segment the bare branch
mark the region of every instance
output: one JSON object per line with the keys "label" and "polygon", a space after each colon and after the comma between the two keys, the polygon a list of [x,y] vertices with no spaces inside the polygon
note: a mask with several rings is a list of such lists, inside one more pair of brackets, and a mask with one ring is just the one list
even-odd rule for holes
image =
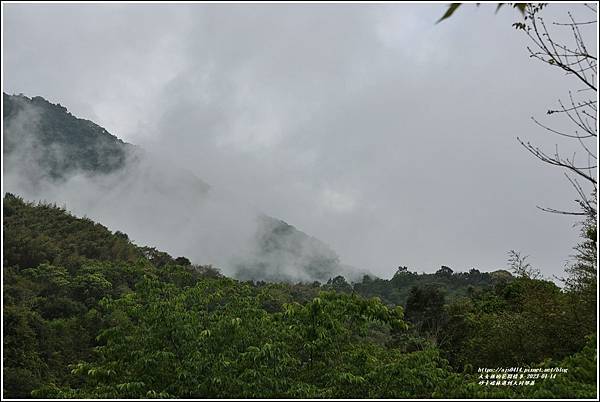
{"label": "bare branch", "polygon": [[[554,154],[547,154],[539,147],[517,138],[520,144],[529,152],[542,162],[564,169],[564,173],[577,195],[576,202],[582,210],[578,212],[542,207],[537,208],[549,212],[570,215],[588,215],[596,213],[596,203],[587,196],[590,192],[585,190],[577,179],[581,179],[592,188],[591,194],[597,194],[597,157],[596,152],[597,124],[597,102],[595,97],[587,99],[578,99],[574,96],[591,90],[596,92],[597,56],[588,52],[581,27],[596,24],[596,7],[586,5],[586,9],[593,12],[593,18],[581,18],[579,22],[568,12],[569,23],[554,22],[550,25],[559,29],[569,29],[573,40],[572,45],[556,42],[544,20],[539,14],[543,7],[529,4],[526,10],[525,24],[515,24],[519,29],[523,29],[532,42],[527,48],[531,57],[561,70],[567,75],[575,76],[579,82],[584,84],[584,88],[576,88],[569,92],[567,101],[558,100],[559,107],[555,110],[548,110],[547,115],[562,115],[571,126],[570,130],[554,128],[532,117],[533,121],[548,132],[576,141],[575,145],[582,152],[574,152],[569,156],[562,156],[559,152],[557,144]],[[577,158],[587,161],[583,164]]]}

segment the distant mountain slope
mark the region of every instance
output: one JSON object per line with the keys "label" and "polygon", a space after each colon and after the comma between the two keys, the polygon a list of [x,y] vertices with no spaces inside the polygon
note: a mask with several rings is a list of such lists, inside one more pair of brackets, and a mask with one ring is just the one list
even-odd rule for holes
{"label": "distant mountain slope", "polygon": [[341,265],[338,255],[328,246],[320,240],[308,235],[283,221],[263,215],[259,217],[259,228],[257,232],[257,242],[256,253],[245,261],[239,264],[235,276],[241,279],[255,279],[269,281],[281,281],[291,277],[296,281],[309,281],[313,280],[324,282],[331,278],[333,273],[345,275],[353,280],[359,279],[359,273],[350,271],[347,267]]}
{"label": "distant mountain slope", "polygon": [[4,153],[7,158],[8,167],[10,170],[12,158],[25,158],[45,169],[44,173],[55,179],[64,177],[76,171],[82,171],[92,173],[109,173],[124,167],[129,153],[133,151],[133,145],[124,142],[93,122],[75,117],[59,104],[52,104],[40,96],[31,98],[21,95],[12,96],[3,93],[4,108],[3,112],[4,124]]}
{"label": "distant mountain slope", "polygon": [[361,275],[350,267],[341,265],[337,254],[322,242],[279,220],[258,213],[230,195],[221,194],[191,172],[178,167],[176,161],[164,160],[118,138],[93,122],[75,117],[59,104],[52,104],[43,98],[3,94],[4,108],[4,172],[5,190],[20,195],[29,200],[44,200],[58,203],[77,215],[86,215],[116,230],[127,231],[136,242],[155,245],[172,253],[189,256],[197,262],[218,264],[228,273],[244,279],[288,281],[326,281],[340,273],[357,280]]}

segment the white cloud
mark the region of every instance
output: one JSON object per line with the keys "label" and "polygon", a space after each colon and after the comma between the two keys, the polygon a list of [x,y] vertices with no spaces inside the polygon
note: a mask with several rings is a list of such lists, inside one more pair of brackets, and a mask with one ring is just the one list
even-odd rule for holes
{"label": "white cloud", "polygon": [[[116,135],[148,147],[181,164],[216,187],[225,188],[258,209],[285,220],[331,245],[345,261],[388,276],[400,264],[434,272],[441,263],[459,270],[476,266],[482,270],[503,267],[507,250],[520,249],[538,259],[540,269],[559,274],[578,237],[571,220],[539,213],[535,205],[572,205],[573,195],[558,171],[541,165],[517,145],[515,137],[525,133],[532,142],[554,145],[545,132],[539,132],[528,117],[541,115],[572,87],[561,74],[528,58],[525,37],[510,26],[518,15],[508,8],[494,15],[493,7],[464,6],[450,19],[435,26],[446,5],[234,4],[51,6],[36,4],[9,4],[5,6],[4,90],[43,96],[67,106],[74,114],[93,119]],[[559,14],[572,6],[552,5],[549,12]]]}
{"label": "white cloud", "polygon": [[355,198],[348,194],[336,191],[330,188],[326,188],[321,191],[320,196],[320,200],[323,205],[329,210],[336,213],[348,213],[353,211],[356,206],[356,202]]}

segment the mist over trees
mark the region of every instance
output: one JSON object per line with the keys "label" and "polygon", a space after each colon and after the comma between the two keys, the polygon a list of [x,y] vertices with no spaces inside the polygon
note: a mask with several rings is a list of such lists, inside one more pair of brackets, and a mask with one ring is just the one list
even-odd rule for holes
{"label": "mist over trees", "polygon": [[[595,24],[596,7],[585,5],[595,18],[552,23],[573,33],[574,46],[554,40],[542,15],[545,5],[515,3],[523,19],[512,25],[531,39],[530,57],[560,70],[586,88],[577,88],[548,115],[565,117],[567,130],[555,128],[534,118],[535,123],[550,134],[568,139],[578,151],[572,156],[562,152],[549,153],[517,137],[520,144],[542,162],[564,170],[577,210],[542,207],[547,212],[575,216],[579,238],[562,278],[550,278],[522,252],[513,250],[493,269],[441,265],[423,273],[401,264],[389,278],[381,278],[361,268],[344,264],[331,246],[286,222],[265,214],[177,165],[120,140],[95,123],[73,116],[66,108],[39,97],[3,94],[4,111],[3,278],[3,398],[115,399],[218,398],[360,398],[364,399],[497,398],[557,399],[597,397],[597,152],[596,56],[582,34],[582,27]],[[439,21],[450,19],[461,4],[453,3]],[[436,243],[426,238],[434,254]],[[481,232],[495,230],[482,224]]]}
{"label": "mist over trees", "polygon": [[306,234],[285,222],[268,216],[232,196],[209,185],[192,173],[140,148],[122,141],[94,123],[73,116],[63,106],[53,104],[42,98],[3,94],[4,105],[5,189],[31,200],[45,200],[68,206],[71,211],[98,219],[113,228],[126,231],[136,240],[165,248],[174,253],[185,254],[197,261],[210,261],[218,265],[226,272],[244,279],[303,281],[325,281],[335,274],[343,274],[357,280],[366,271],[342,264],[334,251],[320,240]]}

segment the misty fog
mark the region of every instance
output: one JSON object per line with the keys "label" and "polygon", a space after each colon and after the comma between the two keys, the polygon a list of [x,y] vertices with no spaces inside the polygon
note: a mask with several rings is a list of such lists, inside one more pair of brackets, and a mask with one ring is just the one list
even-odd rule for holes
{"label": "misty fog", "polygon": [[[360,272],[355,268],[341,265],[335,252],[317,239],[307,236],[300,236],[289,226],[280,228],[284,223],[268,216],[233,194],[209,185],[187,170],[160,156],[126,144],[126,157],[124,166],[108,173],[85,170],[79,167],[64,171],[68,165],[69,151],[57,141],[48,145],[43,141],[44,133],[38,123],[45,118],[40,107],[18,97],[17,102],[23,107],[5,123],[5,138],[7,152],[4,162],[4,190],[20,195],[26,199],[58,204],[77,216],[86,216],[115,230],[124,231],[139,245],[153,246],[177,256],[188,256],[194,263],[215,265],[226,274],[245,279],[311,282],[317,280],[327,280],[335,274],[343,274],[349,279],[360,280]],[[326,265],[335,267],[335,271],[319,275],[309,271],[316,259],[326,259]],[[56,177],[47,173],[53,169],[62,173]],[[104,146],[99,142],[95,148]]]}
{"label": "misty fog", "polygon": [[[544,214],[535,205],[570,208],[574,197],[561,173],[539,163],[518,145],[516,135],[541,144],[554,145],[529,117],[541,116],[573,87],[571,82],[527,57],[526,38],[510,26],[517,16],[507,9],[494,15],[494,7],[465,7],[450,20],[436,25],[444,5],[301,5],[153,5],[27,6],[10,4],[6,6],[4,92],[43,97],[66,106],[73,115],[89,119],[138,148],[123,170],[107,175],[74,174],[60,182],[39,176],[31,183],[31,170],[36,170],[35,129],[26,123],[14,127],[30,140],[4,164],[3,190],[17,193],[28,199],[55,201],[77,215],[88,216],[114,230],[125,231],[137,244],[153,246],[202,264],[213,264],[234,275],[237,263],[253,253],[260,213],[281,219],[327,244],[342,263],[389,278],[400,264],[431,273],[444,264],[460,271],[474,267],[487,271],[506,267],[507,250],[523,250],[546,276],[560,275],[578,237],[573,218]],[[25,121],[35,121],[35,111],[29,111]],[[559,15],[566,10],[558,5],[551,12]]]}

